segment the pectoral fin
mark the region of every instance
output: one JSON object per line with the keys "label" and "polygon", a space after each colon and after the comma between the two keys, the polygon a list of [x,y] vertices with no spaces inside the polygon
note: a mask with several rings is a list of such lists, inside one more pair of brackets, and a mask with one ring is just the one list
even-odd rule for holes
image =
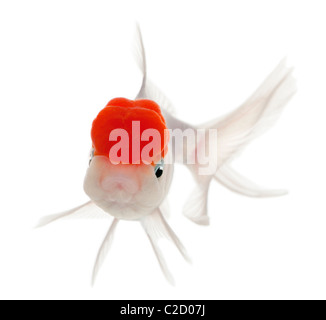
{"label": "pectoral fin", "polygon": [[190,262],[190,259],[183,245],[179,239],[173,231],[169,226],[165,220],[159,208],[157,210],[150,215],[142,219],[141,223],[150,241],[159,263],[162,270],[166,278],[173,286],[174,280],[172,275],[168,268],[165,260],[159,246],[159,239],[166,238],[173,242],[186,261]]}
{"label": "pectoral fin", "polygon": [[92,285],[94,285],[96,280],[96,278],[100,269],[103,264],[108,253],[112,243],[116,227],[118,223],[118,219],[114,219],[110,228],[108,232],[103,241],[98,253],[94,267],[93,272],[92,281]]}
{"label": "pectoral fin", "polygon": [[91,201],[89,201],[89,202],[64,212],[59,213],[46,216],[40,219],[39,223],[37,224],[37,228],[45,226],[51,223],[60,219],[69,218],[109,218],[109,215],[107,214],[99,208]]}

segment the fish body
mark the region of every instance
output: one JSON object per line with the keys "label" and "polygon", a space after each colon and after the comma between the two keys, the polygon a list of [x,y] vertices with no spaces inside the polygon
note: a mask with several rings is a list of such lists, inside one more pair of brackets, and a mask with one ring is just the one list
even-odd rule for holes
{"label": "fish body", "polygon": [[[217,181],[229,189],[240,194],[253,197],[267,197],[285,195],[285,190],[270,190],[260,187],[235,171],[230,165],[233,159],[256,137],[264,132],[276,121],[284,107],[295,92],[295,83],[292,76],[292,70],[287,68],[283,60],[250,98],[233,112],[199,126],[188,124],[175,116],[173,105],[157,86],[148,79],[144,45],[139,27],[137,27],[135,51],[135,57],[143,77],[141,88],[135,99],[116,98],[110,101],[93,122],[91,133],[92,145],[90,164],[85,177],[84,190],[91,200],[85,204],[65,212],[43,218],[38,225],[42,226],[59,219],[76,215],[82,210],[88,211],[95,207],[99,207],[109,216],[114,218],[99,250],[93,272],[93,284],[108,252],[118,223],[122,220],[140,221],[150,241],[161,268],[168,281],[174,283],[173,277],[168,268],[158,243],[160,238],[166,238],[172,241],[186,260],[190,259],[184,247],[165,219],[166,198],[173,178],[174,163],[179,162],[187,166],[194,178],[195,187],[184,208],[184,215],[198,225],[209,225],[209,219],[207,208],[209,186],[212,181]],[[194,133],[194,143],[177,148],[173,136],[176,131],[181,136],[187,129]],[[205,172],[208,164],[200,161],[198,154],[207,150],[214,155],[210,162],[210,170]],[[160,134],[158,139],[150,141],[148,131],[153,129]],[[115,129],[122,129],[124,133],[116,134]],[[150,144],[153,152],[142,152],[147,150]],[[193,156],[193,161],[188,160]],[[113,134],[113,140],[109,139]]]}

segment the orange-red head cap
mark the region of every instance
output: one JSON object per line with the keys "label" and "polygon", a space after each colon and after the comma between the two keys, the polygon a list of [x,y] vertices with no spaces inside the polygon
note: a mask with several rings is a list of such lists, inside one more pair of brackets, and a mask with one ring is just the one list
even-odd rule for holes
{"label": "orange-red head cap", "polygon": [[167,127],[159,106],[154,101],[148,100],[130,100],[123,98],[117,98],[110,101],[105,108],[101,111],[93,122],[91,136],[96,155],[103,155],[109,157],[112,162],[119,162],[132,164],[149,163],[157,162],[166,154],[169,137]]}

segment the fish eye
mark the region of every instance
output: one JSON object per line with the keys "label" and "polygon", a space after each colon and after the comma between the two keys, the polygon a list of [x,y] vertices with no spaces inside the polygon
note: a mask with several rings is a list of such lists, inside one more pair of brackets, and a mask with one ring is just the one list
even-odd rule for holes
{"label": "fish eye", "polygon": [[159,178],[163,175],[164,169],[164,163],[163,159],[158,163],[156,165],[154,171],[157,178]]}
{"label": "fish eye", "polygon": [[89,164],[90,166],[92,159],[93,161],[94,153],[94,149],[92,148],[89,155]]}

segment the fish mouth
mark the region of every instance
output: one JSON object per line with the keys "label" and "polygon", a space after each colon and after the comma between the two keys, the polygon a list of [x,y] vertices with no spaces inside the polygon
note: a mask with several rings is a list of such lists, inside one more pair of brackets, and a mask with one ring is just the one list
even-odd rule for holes
{"label": "fish mouth", "polygon": [[107,176],[103,177],[100,183],[102,189],[106,192],[115,196],[116,195],[120,200],[120,195],[121,193],[121,197],[131,195],[131,196],[135,194],[139,191],[139,185],[138,181],[136,181],[125,176],[121,175],[115,177],[109,176]]}

